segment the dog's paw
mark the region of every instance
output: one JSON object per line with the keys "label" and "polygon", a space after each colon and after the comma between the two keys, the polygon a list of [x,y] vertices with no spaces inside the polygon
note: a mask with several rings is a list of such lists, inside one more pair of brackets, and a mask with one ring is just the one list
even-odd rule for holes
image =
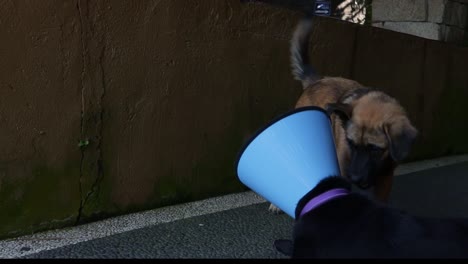
{"label": "dog's paw", "polygon": [[268,210],[270,210],[268,211],[274,214],[280,214],[284,213],[281,209],[272,204],[271,203]]}

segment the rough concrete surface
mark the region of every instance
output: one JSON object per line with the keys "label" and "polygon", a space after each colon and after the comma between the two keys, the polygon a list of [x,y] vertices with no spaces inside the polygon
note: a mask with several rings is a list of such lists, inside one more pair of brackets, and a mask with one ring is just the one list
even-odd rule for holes
{"label": "rough concrete surface", "polygon": [[2,40],[0,46],[0,100],[0,236],[27,233],[50,226],[52,221],[55,226],[73,223],[77,217],[80,204],[80,167],[81,153],[77,145],[81,137],[81,75],[82,63],[80,54],[81,46],[78,31],[79,21],[75,15],[77,9],[72,1],[57,0],[40,2],[22,1],[0,1],[0,35]]}
{"label": "rough concrete surface", "polygon": [[428,16],[427,20],[430,22],[437,23],[442,23],[444,19],[444,15],[446,0],[429,0],[431,1],[427,1],[428,7],[427,5],[428,11]]}
{"label": "rough concrete surface", "polygon": [[375,21],[425,21],[427,18],[427,7],[426,0],[372,0],[373,11],[372,12],[372,20]]}
{"label": "rough concrete surface", "polygon": [[425,40],[409,35],[405,35],[373,27],[369,29],[360,27],[357,33],[355,55],[355,59],[353,65],[354,78],[361,81],[364,85],[380,89],[397,99],[408,112],[410,119],[415,126],[419,128],[421,123],[422,114],[421,109],[421,103],[418,99],[424,92],[421,79],[423,70],[420,65],[423,63]]}
{"label": "rough concrete surface", "polygon": [[[236,195],[237,200],[225,199],[233,195],[197,202],[197,206],[191,207],[187,204],[169,207],[142,214],[120,217],[114,223],[127,219],[127,226],[132,226],[135,218],[142,224],[146,218],[148,223],[143,226],[137,224],[133,229],[120,230],[118,225],[98,223],[87,229],[100,233],[107,231],[108,235],[102,236],[76,243],[62,239],[62,247],[46,250],[42,246],[49,243],[49,241],[28,241],[24,238],[16,241],[0,241],[0,256],[34,259],[53,258],[77,258],[81,259],[92,258],[108,259],[113,258],[171,258],[175,259],[188,258],[203,258],[207,259],[222,258],[286,258],[274,249],[273,242],[277,239],[289,239],[292,233],[293,219],[286,214],[274,215],[268,213],[268,203],[253,199],[254,203],[238,207],[238,198],[251,196],[251,191]],[[467,172],[468,168],[467,157],[460,156],[401,165],[405,174],[395,177],[395,185],[390,198],[390,206],[403,210],[416,215],[434,217],[468,217],[466,205],[468,201],[467,191],[465,187],[468,182]],[[167,219],[179,215],[183,209],[186,217],[159,222],[163,216]],[[50,237],[63,235],[62,230],[50,232]],[[84,237],[89,235],[83,232],[75,235]],[[407,169],[413,166],[413,170]],[[247,201],[251,199],[239,199]],[[4,251],[5,246],[9,249]]]}
{"label": "rough concrete surface", "polygon": [[461,29],[467,29],[468,17],[468,4],[466,3],[461,3],[453,1],[449,1],[446,6],[444,14],[444,19],[447,24],[450,25],[457,27]]}
{"label": "rough concrete surface", "polygon": [[6,98],[0,106],[0,117],[2,121],[0,163],[0,202],[6,215],[0,219],[0,237],[11,236],[81,221],[90,221],[101,217],[202,198],[246,189],[234,177],[233,163],[242,142],[260,126],[271,118],[289,109],[300,92],[289,71],[288,37],[297,19],[294,12],[257,5],[249,7],[239,1],[137,1],[130,2],[73,0],[67,1],[6,1],[0,1],[0,26],[2,58],[1,97]]}
{"label": "rough concrete surface", "polygon": [[440,31],[442,26],[438,24],[430,22],[385,22],[383,23],[375,23],[374,26],[376,26],[387,29],[402,33],[409,34],[423,38],[435,40],[440,40]]}

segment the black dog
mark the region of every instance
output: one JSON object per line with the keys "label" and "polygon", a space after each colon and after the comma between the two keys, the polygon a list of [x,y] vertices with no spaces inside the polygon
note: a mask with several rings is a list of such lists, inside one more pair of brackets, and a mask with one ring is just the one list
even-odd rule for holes
{"label": "black dog", "polygon": [[[444,219],[417,217],[374,201],[363,195],[356,193],[351,193],[351,185],[342,177],[330,177],[323,180],[299,201],[295,213],[296,218],[293,234],[293,240],[275,240],[275,246],[277,250],[293,258],[468,258],[468,219]],[[307,208],[313,198],[322,198],[324,193],[337,190],[342,193],[311,210]]]}

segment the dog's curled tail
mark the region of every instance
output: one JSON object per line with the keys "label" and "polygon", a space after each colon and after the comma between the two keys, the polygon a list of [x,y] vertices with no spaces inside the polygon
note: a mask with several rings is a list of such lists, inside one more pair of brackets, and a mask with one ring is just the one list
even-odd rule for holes
{"label": "dog's curled tail", "polygon": [[290,53],[291,65],[292,69],[292,73],[295,79],[301,81],[304,89],[310,84],[314,82],[320,78],[314,69],[310,64],[309,57],[309,39],[311,35],[312,29],[312,19],[308,17],[301,20],[297,26],[294,32],[291,40]]}

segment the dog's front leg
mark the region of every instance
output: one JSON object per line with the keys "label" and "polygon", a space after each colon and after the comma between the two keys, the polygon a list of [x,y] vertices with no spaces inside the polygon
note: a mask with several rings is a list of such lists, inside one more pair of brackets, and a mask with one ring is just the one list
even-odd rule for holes
{"label": "dog's front leg", "polygon": [[392,188],[394,175],[392,169],[392,171],[384,175],[380,175],[378,180],[376,182],[374,189],[374,196],[380,201],[386,203],[388,202]]}

